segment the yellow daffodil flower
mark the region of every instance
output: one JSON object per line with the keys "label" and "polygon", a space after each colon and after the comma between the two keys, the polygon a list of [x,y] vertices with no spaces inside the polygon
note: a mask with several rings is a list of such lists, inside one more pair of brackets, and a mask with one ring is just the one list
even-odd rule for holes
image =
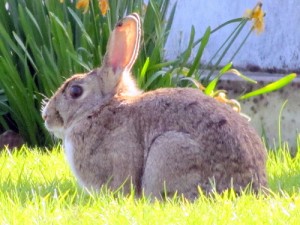
{"label": "yellow daffodil flower", "polygon": [[[99,8],[101,12],[101,13],[104,17],[106,15],[109,8],[109,5],[108,0],[99,0]],[[76,8],[79,9],[84,9],[84,13],[88,12],[89,6],[90,1],[88,0],[78,0],[76,4]],[[59,0],[62,1],[64,0]]]}
{"label": "yellow daffodil flower", "polygon": [[79,0],[76,5],[77,10],[78,9],[82,9],[83,8],[84,9],[84,13],[86,13],[88,11],[89,7],[89,0]]}
{"label": "yellow daffodil flower", "polygon": [[240,104],[237,100],[233,99],[228,99],[226,93],[227,92],[223,90],[219,90],[215,92],[213,98],[219,102],[222,103],[229,105],[229,106],[234,109],[233,110],[239,113],[241,112],[241,108]]}
{"label": "yellow daffodil flower", "polygon": [[262,9],[262,3],[260,2],[254,7],[255,8],[251,10],[247,9],[244,17],[249,19],[253,20],[253,25],[252,29],[256,31],[257,34],[259,34],[264,31],[264,26],[265,28],[264,22],[264,18],[265,14],[263,10]]}
{"label": "yellow daffodil flower", "polygon": [[102,16],[105,16],[106,15],[109,8],[109,5],[108,0],[99,0],[99,8],[101,12]]}
{"label": "yellow daffodil flower", "polygon": [[228,101],[227,97],[225,92],[221,91],[217,93],[216,93],[214,97],[216,100],[222,103],[227,103]]}

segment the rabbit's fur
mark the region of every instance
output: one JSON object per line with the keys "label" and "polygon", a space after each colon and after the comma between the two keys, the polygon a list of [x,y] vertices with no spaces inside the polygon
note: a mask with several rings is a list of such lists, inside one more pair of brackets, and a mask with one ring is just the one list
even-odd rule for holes
{"label": "rabbit's fur", "polygon": [[137,88],[129,73],[137,55],[140,39],[140,21],[137,14],[131,14],[118,23],[109,40],[108,51],[102,66],[86,74],[76,75],[70,78],[62,85],[45,106],[42,113],[47,129],[63,140],[66,156],[73,172],[81,185],[89,189],[97,190],[103,185],[107,185],[110,189],[115,190],[122,186],[124,191],[128,193],[132,184],[137,194],[144,193],[148,196],[160,198],[165,194],[170,195],[177,193],[192,199],[196,197],[199,192],[199,186],[206,194],[215,189],[218,193],[231,188],[238,192],[249,186],[256,192],[262,187],[267,185],[265,166],[266,162],[266,152],[260,138],[244,118],[227,106],[205,95],[199,90],[188,88],[161,89],[144,93]]}

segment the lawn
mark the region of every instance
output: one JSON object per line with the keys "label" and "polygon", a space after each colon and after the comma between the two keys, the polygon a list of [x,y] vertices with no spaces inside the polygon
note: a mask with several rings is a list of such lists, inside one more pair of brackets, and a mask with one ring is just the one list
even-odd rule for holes
{"label": "lawn", "polygon": [[132,195],[127,197],[119,195],[114,197],[113,194],[105,192],[94,194],[85,193],[77,185],[65,161],[62,149],[58,146],[50,152],[44,152],[38,149],[29,149],[24,146],[21,151],[11,154],[3,150],[0,156],[0,224],[152,224],[275,224],[300,224],[300,153],[292,158],[283,150],[269,152],[269,158],[267,166],[270,188],[267,195],[256,196],[249,194],[244,194],[239,197],[227,194],[210,197],[201,196],[198,200],[192,203],[179,199],[174,199],[163,202],[151,202],[145,198],[136,200]]}

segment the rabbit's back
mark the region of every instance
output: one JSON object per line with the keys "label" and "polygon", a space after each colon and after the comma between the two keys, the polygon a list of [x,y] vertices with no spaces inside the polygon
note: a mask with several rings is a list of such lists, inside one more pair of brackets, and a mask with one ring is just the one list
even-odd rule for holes
{"label": "rabbit's back", "polygon": [[[147,156],[153,151],[152,147],[158,139],[166,134],[165,141],[160,141],[159,151],[166,151],[167,157],[159,156],[156,160],[164,166],[166,160],[173,158],[179,165],[181,160],[184,163],[190,164],[192,162],[184,162],[183,158],[188,156],[177,152],[184,151],[189,148],[180,142],[186,143],[190,142],[197,152],[194,161],[194,165],[186,165],[185,172],[188,177],[190,168],[197,168],[200,173],[199,178],[199,185],[204,184],[202,188],[210,191],[212,179],[216,181],[216,187],[219,192],[231,187],[232,183],[236,186],[236,190],[246,187],[252,181],[252,189],[257,190],[262,186],[267,186],[265,170],[266,152],[260,138],[255,131],[250,125],[247,120],[227,106],[218,102],[212,98],[204,95],[199,90],[186,88],[179,89],[162,89],[146,93],[133,103],[129,114],[137,119],[135,126],[137,128],[141,143],[144,149],[144,164],[147,165]],[[169,149],[177,147],[179,148],[173,153]],[[178,145],[174,146],[174,142],[178,142]]]}

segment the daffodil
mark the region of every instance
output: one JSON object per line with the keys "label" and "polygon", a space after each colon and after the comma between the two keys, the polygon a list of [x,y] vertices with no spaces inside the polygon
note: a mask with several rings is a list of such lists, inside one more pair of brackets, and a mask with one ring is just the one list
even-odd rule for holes
{"label": "daffodil", "polygon": [[251,10],[247,9],[244,17],[252,20],[253,21],[253,25],[252,29],[254,30],[259,34],[264,31],[264,27],[265,27],[264,23],[264,19],[265,13],[262,9],[262,3],[260,2],[254,7],[255,8]]}
{"label": "daffodil", "polygon": [[241,107],[238,101],[234,99],[228,99],[227,94],[226,96],[226,91],[222,90],[219,90],[214,93],[213,98],[219,102],[222,103],[229,105],[229,106],[234,109],[233,110],[239,113],[241,112]]}
{"label": "daffodil", "polygon": [[228,99],[227,95],[225,90],[218,90],[213,94],[213,98],[219,102],[225,104],[229,106],[235,111],[241,115],[243,117],[249,121],[252,119],[247,115],[241,112],[241,106],[239,102],[237,100],[233,99]]}
{"label": "daffodil", "polygon": [[86,13],[88,11],[89,7],[89,0],[79,0],[76,5],[77,10],[78,9],[82,9],[83,8],[84,9],[84,13]]}
{"label": "daffodil", "polygon": [[215,92],[214,98],[218,101],[222,103],[227,103],[228,101],[226,94],[224,91],[220,91],[216,93]]}
{"label": "daffodil", "polygon": [[99,8],[101,12],[102,16],[105,16],[106,15],[109,8],[109,5],[108,0],[99,0]]}

